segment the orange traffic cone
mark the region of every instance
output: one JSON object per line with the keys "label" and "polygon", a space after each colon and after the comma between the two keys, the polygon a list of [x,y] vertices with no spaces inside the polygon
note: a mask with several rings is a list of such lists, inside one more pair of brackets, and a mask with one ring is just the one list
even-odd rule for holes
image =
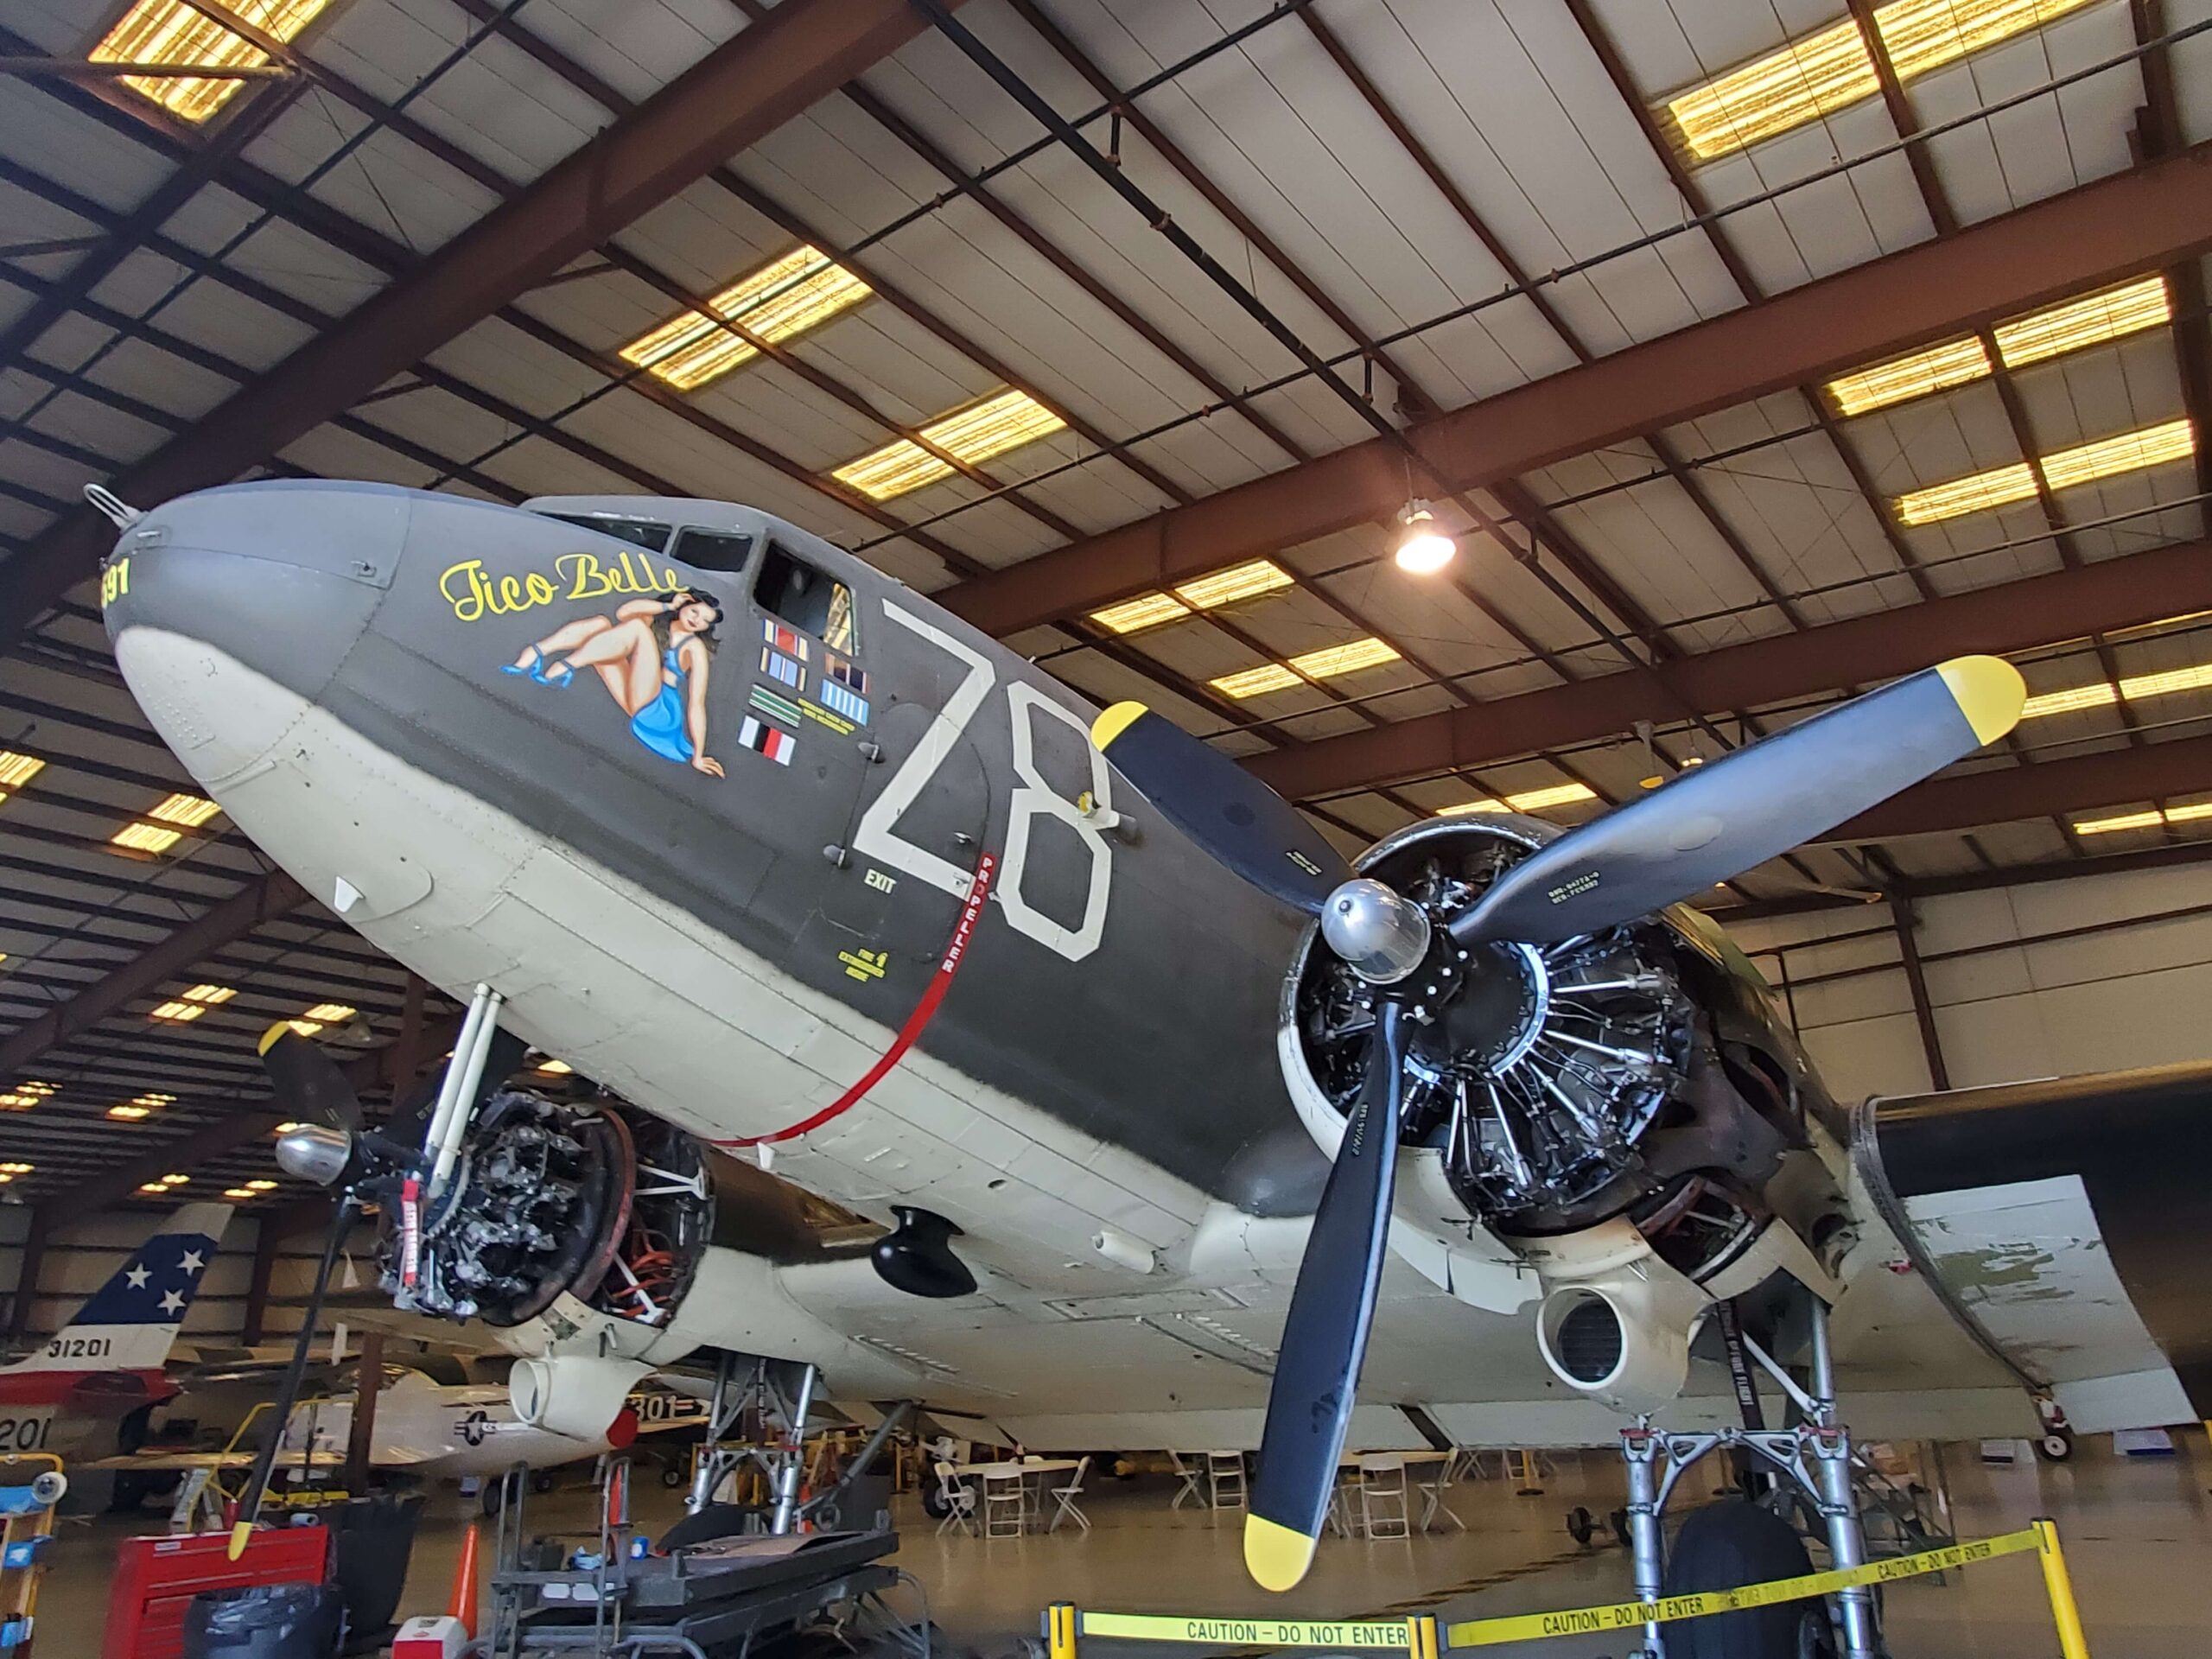
{"label": "orange traffic cone", "polygon": [[479,1546],[479,1526],[473,1522],[467,1528],[459,1559],[448,1610],[448,1616],[458,1620],[474,1640],[480,1593]]}

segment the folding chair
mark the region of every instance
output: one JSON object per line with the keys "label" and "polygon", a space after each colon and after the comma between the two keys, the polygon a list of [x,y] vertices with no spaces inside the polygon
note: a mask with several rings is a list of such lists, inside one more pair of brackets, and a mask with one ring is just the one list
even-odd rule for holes
{"label": "folding chair", "polygon": [[975,1514],[976,1497],[974,1490],[959,1479],[952,1465],[938,1459],[933,1465],[939,1496],[948,1510],[936,1530],[940,1535],[949,1528],[957,1526],[960,1530],[972,1535],[976,1530]]}
{"label": "folding chair", "polygon": [[1325,1524],[1338,1536],[1346,1538],[1355,1535],[1355,1519],[1348,1499],[1346,1482],[1341,1471],[1332,1484],[1329,1502],[1325,1516]]}
{"label": "folding chair", "polygon": [[1025,1532],[1029,1506],[1026,1478],[1017,1470],[983,1475],[983,1535],[986,1538],[1018,1537]]}
{"label": "folding chair", "polygon": [[1243,1510],[1247,1505],[1244,1455],[1241,1451],[1215,1451],[1207,1452],[1207,1474],[1211,1508],[1215,1510]]}
{"label": "folding chair", "polygon": [[1055,1530],[1063,1519],[1071,1519],[1087,1534],[1090,1529],[1087,1517],[1074,1501],[1081,1492],[1091,1459],[1088,1454],[1078,1461],[1066,1485],[1048,1488],[1058,1505],[1046,1529],[1048,1534]]}
{"label": "folding chair", "polygon": [[1187,1500],[1204,1507],[1205,1500],[1201,1487],[1203,1469],[1195,1464],[1186,1464],[1179,1453],[1169,1450],[1167,1455],[1179,1484],[1171,1503],[1171,1510],[1179,1510],[1183,1503]]}
{"label": "folding chair", "polygon": [[1405,1459],[1399,1453],[1363,1454],[1357,1460],[1362,1528],[1369,1539],[1402,1539],[1410,1535],[1408,1495]]}
{"label": "folding chair", "polygon": [[1415,1478],[1414,1487],[1423,1503],[1419,1527],[1424,1533],[1433,1529],[1440,1515],[1459,1531],[1467,1531],[1464,1522],[1447,1505],[1446,1497],[1455,1480],[1460,1456],[1456,1448],[1440,1460],[1422,1466],[1429,1473]]}

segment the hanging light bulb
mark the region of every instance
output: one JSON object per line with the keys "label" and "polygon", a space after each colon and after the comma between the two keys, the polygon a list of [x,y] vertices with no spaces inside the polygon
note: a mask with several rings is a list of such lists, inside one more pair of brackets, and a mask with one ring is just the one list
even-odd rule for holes
{"label": "hanging light bulb", "polygon": [[1440,528],[1426,500],[1410,499],[1399,516],[1402,530],[1394,554],[1397,565],[1413,575],[1431,575],[1443,569],[1456,556],[1456,541]]}

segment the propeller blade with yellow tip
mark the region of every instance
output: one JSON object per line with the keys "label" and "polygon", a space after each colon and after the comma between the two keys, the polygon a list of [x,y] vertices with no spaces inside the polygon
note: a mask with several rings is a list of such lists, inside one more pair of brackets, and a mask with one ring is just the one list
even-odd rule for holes
{"label": "propeller blade with yellow tip", "polygon": [[1976,656],[1956,658],[1891,683],[1694,770],[1553,841],[1511,868],[1450,923],[1451,934],[1463,946],[1488,939],[1547,944],[1630,922],[1690,898],[1823,834],[2009,732],[2019,719],[2027,692],[2018,671],[1999,658]]}
{"label": "propeller blade with yellow tip", "polygon": [[1402,1001],[1378,998],[1363,1083],[1317,1210],[1295,1285],[1276,1363],[1243,1539],[1246,1566],[1255,1581],[1269,1591],[1287,1591],[1304,1577],[1325,1521],[1355,1400],[1386,1255],[1399,1131],[1408,1014]]}
{"label": "propeller blade with yellow tip", "polygon": [[277,1021],[265,1031],[257,1044],[264,1072],[271,1082],[275,1105],[289,1119],[325,1124],[350,1132],[359,1132],[365,1122],[358,1095],[339,1064],[319,1045],[299,1033],[289,1021]]}
{"label": "propeller blade with yellow tip", "polygon": [[1298,810],[1234,761],[1141,703],[1126,701],[1109,708],[1093,724],[1092,741],[1115,766],[1167,818],[1231,871],[1282,902],[1309,914],[1318,914],[1327,894],[1351,874],[1344,859]]}

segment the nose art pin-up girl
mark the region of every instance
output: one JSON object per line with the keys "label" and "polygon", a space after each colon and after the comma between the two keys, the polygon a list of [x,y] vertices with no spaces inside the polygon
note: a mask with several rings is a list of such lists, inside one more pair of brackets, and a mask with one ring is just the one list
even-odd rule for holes
{"label": "nose art pin-up girl", "polygon": [[609,616],[576,618],[525,649],[505,672],[526,675],[541,684],[565,688],[582,668],[594,670],[618,705],[629,715],[632,734],[655,753],[718,778],[725,775],[721,766],[706,753],[706,694],[722,609],[720,601],[700,589],[679,589],[654,597],[628,601]]}

